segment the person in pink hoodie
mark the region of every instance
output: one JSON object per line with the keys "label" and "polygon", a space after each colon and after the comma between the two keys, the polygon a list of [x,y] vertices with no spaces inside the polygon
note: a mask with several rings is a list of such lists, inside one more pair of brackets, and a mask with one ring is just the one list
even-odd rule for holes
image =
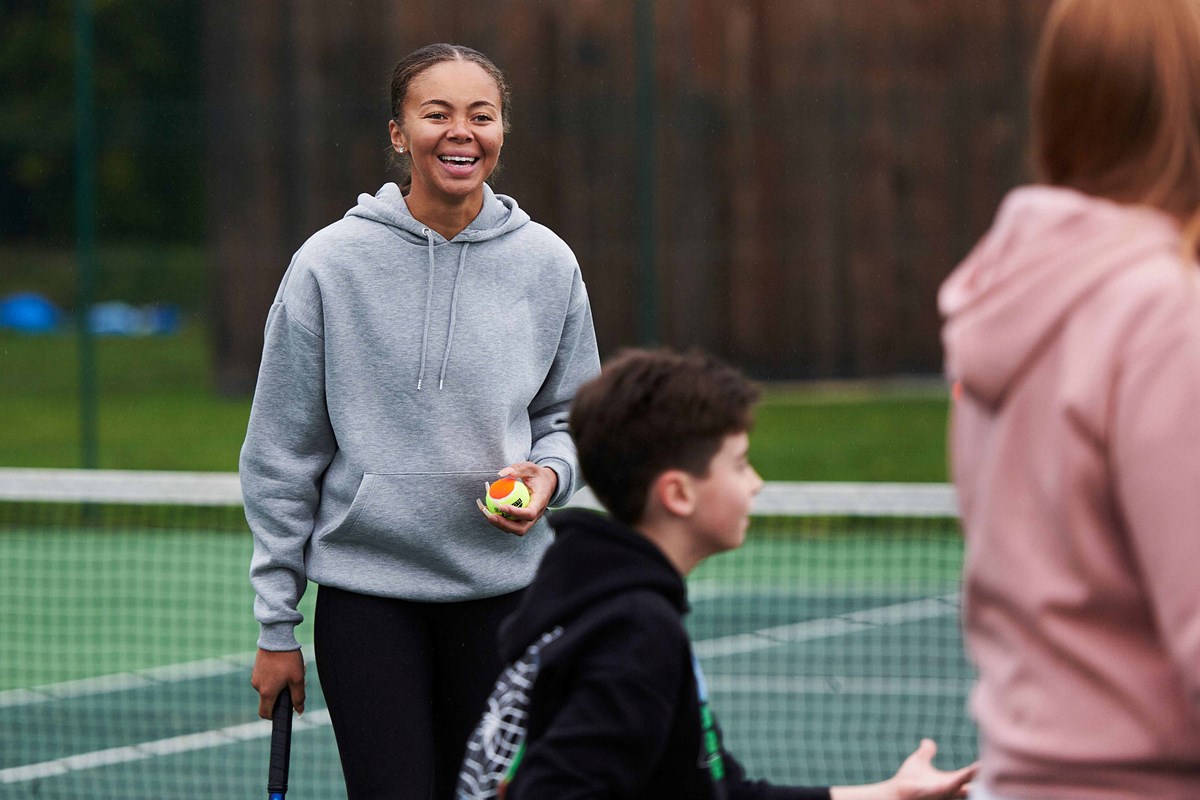
{"label": "person in pink hoodie", "polygon": [[947,375],[953,386],[949,452],[966,542],[963,614],[969,654],[980,675],[970,705],[981,732],[981,771],[972,800],[1138,800],[1200,798],[1200,270],[1195,262],[1200,231],[1200,0],[1056,0],[1041,39],[1033,86],[1032,151],[1039,183],[1013,190],[1003,201],[991,229],[939,290]]}

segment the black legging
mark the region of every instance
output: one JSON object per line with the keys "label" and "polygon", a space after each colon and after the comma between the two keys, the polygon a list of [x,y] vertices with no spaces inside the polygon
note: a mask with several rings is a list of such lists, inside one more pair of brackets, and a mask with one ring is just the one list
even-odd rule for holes
{"label": "black legging", "polygon": [[336,737],[349,800],[451,800],[466,742],[481,716],[485,702],[502,668],[495,636],[501,620],[515,608],[521,592],[480,600],[449,603],[424,603],[368,596],[322,586],[317,594],[314,630],[316,659],[320,683]]}

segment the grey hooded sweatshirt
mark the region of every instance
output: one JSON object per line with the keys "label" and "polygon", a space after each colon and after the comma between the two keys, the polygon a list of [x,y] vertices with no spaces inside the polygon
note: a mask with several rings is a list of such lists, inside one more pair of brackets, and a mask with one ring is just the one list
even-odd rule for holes
{"label": "grey hooded sweatshirt", "polygon": [[239,468],[246,514],[255,539],[250,578],[256,593],[255,614],[261,628],[258,646],[272,651],[298,648],[293,629],[303,618],[296,608],[308,581],[366,594],[423,601],[460,601],[500,595],[527,586],[552,535],[544,519],[521,538],[493,528],[476,508],[475,500],[502,467],[526,459],[556,471],[559,487],[550,505],[563,505],[582,482],[567,424],[570,403],[578,386],[599,373],[599,358],[587,294],[577,262],[566,244],[507,198],[486,187],[482,211],[467,228],[448,241],[412,217],[397,185],[388,183],[373,197],[364,193],[343,219],[314,234],[293,257],[267,318],[263,356]]}

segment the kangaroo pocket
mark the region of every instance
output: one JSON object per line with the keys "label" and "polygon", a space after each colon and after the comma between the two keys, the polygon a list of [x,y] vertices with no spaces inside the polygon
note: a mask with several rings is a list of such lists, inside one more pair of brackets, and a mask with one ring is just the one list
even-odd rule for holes
{"label": "kangaroo pocket", "polygon": [[476,507],[475,501],[484,495],[485,483],[496,478],[495,470],[446,473],[366,473],[342,522],[317,534],[314,564],[315,580],[370,593],[394,596],[439,598],[522,585],[529,579],[549,533],[517,537],[493,527]]}

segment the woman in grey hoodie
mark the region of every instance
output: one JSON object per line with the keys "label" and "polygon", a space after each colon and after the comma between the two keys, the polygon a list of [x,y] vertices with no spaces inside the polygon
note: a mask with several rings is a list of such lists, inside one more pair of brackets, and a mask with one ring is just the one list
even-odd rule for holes
{"label": "woman in grey hoodie", "polygon": [[[391,141],[408,179],[365,196],[340,220],[313,235],[293,258],[268,315],[262,361],[240,467],[247,519],[255,537],[250,574],[261,635],[252,680],[265,718],[285,685],[297,710],[304,707],[304,665],[294,630],[303,618],[296,608],[309,580],[318,584],[314,634],[318,671],[338,743],[349,798],[450,797],[464,746],[500,665],[495,630],[530,581],[551,536],[542,511],[566,501],[581,483],[566,419],[575,389],[600,370],[587,293],[575,258],[565,243],[485,182],[496,166],[508,121],[505,79],[490,60],[470,48],[432,44],[405,57],[393,73]],[[504,517],[477,511],[475,499],[498,472],[522,477],[532,492],[531,504]]]}

